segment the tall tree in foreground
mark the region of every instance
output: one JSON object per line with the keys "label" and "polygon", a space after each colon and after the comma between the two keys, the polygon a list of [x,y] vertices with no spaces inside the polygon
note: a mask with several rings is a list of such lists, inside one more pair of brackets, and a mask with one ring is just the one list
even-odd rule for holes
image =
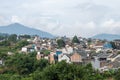
{"label": "tall tree in foreground", "polygon": [[33,72],[34,68],[33,68],[35,60],[35,58],[33,57],[28,56],[30,55],[16,53],[16,54],[13,55],[8,58],[5,63],[6,67],[7,67],[16,73],[22,75],[26,75],[32,72]]}
{"label": "tall tree in foreground", "polygon": [[92,68],[91,64],[89,64],[85,66],[77,65],[73,64],[69,64],[64,61],[60,61],[62,62],[59,62],[56,64],[48,66],[44,69],[43,70],[42,72],[36,72],[33,77],[33,80],[40,80],[38,79],[45,80],[104,80],[104,78],[99,74],[101,73],[96,73]]}
{"label": "tall tree in foreground", "polygon": [[117,73],[116,71],[115,80],[120,80],[120,68]]}

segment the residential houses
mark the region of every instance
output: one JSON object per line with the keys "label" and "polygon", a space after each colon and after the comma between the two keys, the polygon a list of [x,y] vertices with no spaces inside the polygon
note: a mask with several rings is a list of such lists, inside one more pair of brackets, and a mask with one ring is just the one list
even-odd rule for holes
{"label": "residential houses", "polygon": [[76,52],[74,53],[70,56],[71,62],[75,63],[79,63],[82,62],[82,56],[78,53]]}
{"label": "residential houses", "polygon": [[71,63],[71,59],[69,54],[62,54],[58,56],[58,60],[59,62],[64,60],[65,61],[68,63]]}
{"label": "residential houses", "polygon": [[[97,40],[93,39],[92,41],[92,39],[88,40],[84,38],[81,37],[79,38],[80,42],[79,44],[72,44],[72,43],[71,39],[64,37],[60,39],[62,39],[64,40],[66,44],[65,47],[59,48],[57,48],[57,44],[56,40],[58,39],[45,39],[39,38],[38,36],[36,37],[34,38],[36,39],[33,39],[32,43],[26,46],[22,47],[21,52],[23,52],[27,53],[35,51],[37,52],[36,59],[38,60],[43,59],[47,59],[52,64],[56,64],[54,63],[59,62],[63,60],[66,61],[66,62],[72,64],[70,63],[78,64],[87,65],[85,64],[91,63],[94,68],[95,69],[99,69],[97,70],[103,71],[108,70],[114,68],[120,68],[120,66],[118,65],[117,65],[120,61],[120,55],[118,54],[117,54],[119,50],[119,47],[116,49],[118,50],[114,49],[113,48],[110,42],[108,41]],[[50,52],[50,54],[46,55],[44,53],[40,52],[44,50],[49,50]],[[119,42],[118,39],[115,44],[119,46]]]}
{"label": "residential houses", "polygon": [[117,39],[113,41],[115,43],[115,47],[116,49],[120,49],[120,39]]}
{"label": "residential houses", "polygon": [[35,45],[33,44],[32,44],[22,47],[21,52],[26,52],[24,53],[31,52],[35,51]]}

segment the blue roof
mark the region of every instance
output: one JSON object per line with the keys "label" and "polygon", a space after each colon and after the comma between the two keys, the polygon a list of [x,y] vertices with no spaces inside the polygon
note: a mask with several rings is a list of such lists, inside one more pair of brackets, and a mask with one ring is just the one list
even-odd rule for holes
{"label": "blue roof", "polygon": [[110,43],[106,43],[102,46],[105,48],[113,48],[111,44]]}
{"label": "blue roof", "polygon": [[57,56],[58,55],[62,54],[62,51],[56,51]]}
{"label": "blue roof", "polygon": [[35,44],[32,44],[32,48],[36,47],[35,46]]}

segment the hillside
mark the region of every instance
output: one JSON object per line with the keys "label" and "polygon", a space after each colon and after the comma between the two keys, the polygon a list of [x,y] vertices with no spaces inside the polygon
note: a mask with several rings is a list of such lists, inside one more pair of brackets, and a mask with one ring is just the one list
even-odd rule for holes
{"label": "hillside", "polygon": [[40,37],[47,38],[53,38],[55,37],[51,34],[47,32],[42,31],[37,29],[31,28],[27,26],[21,25],[23,24],[15,23],[13,24],[12,24],[5,26],[0,26],[0,33],[6,33],[11,34],[15,34],[19,35],[22,34],[35,35],[39,35]]}
{"label": "hillside", "polygon": [[105,39],[111,41],[116,39],[120,39],[120,35],[112,34],[99,34],[94,36],[91,38],[104,40]]}

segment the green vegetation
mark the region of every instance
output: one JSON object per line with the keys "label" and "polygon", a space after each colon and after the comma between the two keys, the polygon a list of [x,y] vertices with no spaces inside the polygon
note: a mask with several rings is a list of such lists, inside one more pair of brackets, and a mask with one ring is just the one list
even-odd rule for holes
{"label": "green vegetation", "polygon": [[48,60],[44,59],[38,60],[36,58],[36,52],[31,52],[33,53],[26,54],[20,53],[16,53],[12,55],[8,56],[7,54],[0,53],[0,58],[6,59],[5,60],[5,65],[4,65],[0,67],[0,80],[110,80],[108,79],[112,77],[112,78],[115,77],[115,80],[120,80],[119,75],[120,77],[120,70],[117,72],[112,71],[108,71],[103,73],[101,73],[98,71],[93,69],[91,64],[86,65],[70,64],[69,64],[64,61],[58,62],[55,64],[49,64]]}
{"label": "green vegetation", "polygon": [[[33,76],[33,80],[40,80],[38,79],[45,80],[49,80],[47,79],[52,80],[98,80],[93,78],[98,75],[96,74],[92,75],[93,71],[91,65],[88,64],[87,66],[76,65],[72,64],[68,64],[64,61],[58,63],[57,64],[48,66],[41,72],[36,73],[34,77]],[[102,79],[100,78],[102,77],[98,78],[98,79]],[[38,76],[39,74],[39,78]],[[89,79],[90,78],[92,79]]]}
{"label": "green vegetation", "polygon": [[[98,71],[93,69],[91,64],[84,65],[80,65],[71,63],[69,64],[64,61],[58,62],[55,63],[57,64],[49,64],[49,61],[45,59],[37,60],[36,57],[37,52],[34,52],[27,54],[17,52],[24,46],[28,45],[30,43],[25,40],[26,39],[22,40],[17,40],[17,38],[15,34],[12,34],[6,39],[0,42],[0,59],[3,59],[5,64],[6,65],[0,65],[0,80],[108,80],[112,78],[116,78],[113,80],[120,80],[120,70],[117,71],[117,72],[110,70],[112,71],[107,71],[103,73],[101,73]],[[58,39],[60,40],[57,40],[58,46],[60,48],[65,47],[65,43],[62,39]],[[74,43],[79,43],[77,36],[74,36],[73,40],[71,41]],[[50,53],[50,51],[48,50],[44,50],[42,51],[45,55],[49,55]],[[7,53],[8,51],[10,51],[14,53],[15,54],[9,55]],[[29,38],[29,36],[25,36],[25,38]],[[23,36],[22,38],[24,38]],[[93,53],[92,51],[91,53]]]}
{"label": "green vegetation", "polygon": [[[6,62],[6,66],[5,67],[1,67],[0,72],[0,80],[109,80],[109,78],[113,77],[114,73],[109,72],[101,73],[100,72],[93,69],[91,65],[91,64],[86,65],[86,66],[74,64],[69,64],[64,61],[59,62],[55,64],[52,64],[50,65],[47,60],[43,59],[39,60],[36,60],[34,54],[36,53],[32,53],[28,54],[16,54],[12,56],[9,56],[9,57]],[[119,75],[120,77],[120,72],[117,72],[115,78],[115,80],[120,80]]]}
{"label": "green vegetation", "polygon": [[8,35],[9,34],[1,33],[0,34],[0,40],[4,40],[7,39]]}
{"label": "green vegetation", "polygon": [[10,46],[10,41],[6,40],[1,42],[0,41],[0,46]]}
{"label": "green vegetation", "polygon": [[50,54],[50,50],[43,50],[40,52],[47,56]]}
{"label": "green vegetation", "polygon": [[15,49],[20,49],[25,46],[29,44],[29,42],[25,40],[20,40],[22,41],[18,41],[15,46]]}
{"label": "green vegetation", "polygon": [[65,43],[62,39],[58,39],[57,42],[59,48],[65,47]]}
{"label": "green vegetation", "polygon": [[7,52],[16,52],[22,48],[24,46],[28,45],[30,43],[28,41],[24,40],[17,40],[17,35],[13,34],[9,36],[8,35],[7,39],[4,40],[0,42],[0,55],[2,53],[7,54]]}
{"label": "green vegetation", "polygon": [[115,80],[120,80],[120,68],[117,73],[115,75]]}
{"label": "green vegetation", "polygon": [[74,36],[72,40],[73,43],[80,43],[80,41],[79,41],[77,36]]}
{"label": "green vegetation", "polygon": [[32,74],[36,71],[42,71],[44,67],[45,68],[48,64],[49,66],[48,60],[43,59],[39,60],[36,60],[36,52],[32,52],[34,53],[24,54],[20,53],[16,53],[10,56],[5,56],[7,57],[5,61],[5,66],[1,66],[0,69],[0,80],[33,80],[32,77],[33,76],[29,76]]}
{"label": "green vegetation", "polygon": [[16,34],[12,34],[8,37],[8,41],[15,43],[17,42],[17,35]]}
{"label": "green vegetation", "polygon": [[114,42],[110,42],[110,44],[111,44],[113,49],[116,49],[116,46]]}
{"label": "green vegetation", "polygon": [[29,35],[19,35],[19,39],[23,38],[24,39],[30,39],[32,37]]}

